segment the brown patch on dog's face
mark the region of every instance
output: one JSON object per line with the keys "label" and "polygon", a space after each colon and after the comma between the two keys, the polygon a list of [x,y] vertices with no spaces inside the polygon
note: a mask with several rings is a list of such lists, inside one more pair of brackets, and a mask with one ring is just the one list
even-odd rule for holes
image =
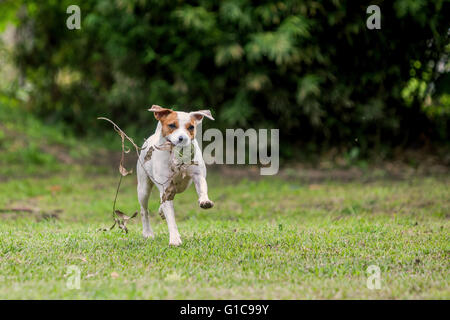
{"label": "brown patch on dog's face", "polygon": [[162,126],[162,135],[165,137],[169,135],[179,128],[179,124],[178,117],[176,112],[172,112],[161,118],[158,120],[161,122]]}
{"label": "brown patch on dog's face", "polygon": [[186,131],[187,131],[191,140],[193,140],[195,136],[196,121],[195,120],[192,116],[191,119],[191,121],[185,124]]}

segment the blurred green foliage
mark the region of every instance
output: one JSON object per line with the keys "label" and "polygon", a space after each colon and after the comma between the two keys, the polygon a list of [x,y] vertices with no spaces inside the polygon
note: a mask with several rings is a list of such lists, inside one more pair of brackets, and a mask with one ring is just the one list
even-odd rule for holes
{"label": "blurred green foliage", "polygon": [[[449,61],[450,47],[449,42],[448,1],[403,0],[389,1],[258,1],[236,0],[226,1],[70,0],[45,2],[21,0],[2,2],[0,28],[10,21],[17,25],[14,62],[28,85],[26,108],[50,123],[66,123],[79,135],[96,133],[107,128],[96,120],[97,116],[108,116],[141,137],[149,134],[155,125],[152,115],[145,111],[153,103],[181,110],[212,109],[216,127],[253,127],[280,128],[283,157],[296,156],[296,149],[314,153],[336,145],[353,157],[359,157],[385,146],[403,145],[408,146],[448,140],[450,112]],[[66,29],[67,7],[73,4],[81,6],[82,30]],[[372,3],[381,7],[381,30],[366,29],[366,9]]]}

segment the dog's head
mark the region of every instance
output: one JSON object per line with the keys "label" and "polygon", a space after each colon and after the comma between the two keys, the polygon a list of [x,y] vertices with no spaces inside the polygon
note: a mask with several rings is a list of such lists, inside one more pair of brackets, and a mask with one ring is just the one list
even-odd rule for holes
{"label": "dog's head", "polygon": [[209,110],[202,110],[186,113],[188,112],[180,112],[175,111],[155,105],[154,105],[148,110],[154,113],[156,119],[161,122],[162,134],[164,137],[174,145],[183,146],[189,145],[195,137],[197,125],[202,121],[204,117],[214,120]]}

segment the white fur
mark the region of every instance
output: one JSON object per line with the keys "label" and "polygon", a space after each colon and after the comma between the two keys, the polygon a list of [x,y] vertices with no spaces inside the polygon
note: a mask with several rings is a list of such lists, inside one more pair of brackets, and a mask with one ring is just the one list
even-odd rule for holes
{"label": "white fur", "polygon": [[[191,115],[185,112],[177,112],[178,122],[179,122],[179,126],[176,130],[166,137],[171,143],[175,145],[186,146],[190,144],[191,142],[189,135],[189,134],[186,130],[185,125],[191,121]],[[183,137],[183,140],[180,144],[179,140],[179,137]]]}
{"label": "white fur", "polygon": [[[148,207],[148,202],[149,196],[154,185],[156,185],[159,191],[161,202],[164,191],[171,183],[170,178],[173,174],[170,168],[171,155],[169,150],[158,150],[155,146],[161,146],[169,140],[172,144],[185,146],[192,143],[195,149],[194,162],[198,165],[191,165],[174,177],[174,181],[176,188],[176,193],[184,192],[193,180],[199,199],[199,206],[206,209],[213,206],[213,202],[209,200],[206,179],[206,167],[202,156],[201,151],[195,138],[191,140],[188,132],[186,131],[185,124],[189,122],[193,113],[177,112],[179,128],[166,137],[162,136],[161,128],[162,128],[161,122],[158,123],[155,133],[146,140],[141,151],[137,167],[137,177],[138,183],[137,190],[143,226],[143,236],[146,238],[154,238],[154,234],[149,222]],[[182,243],[178,229],[175,220],[175,214],[172,200],[167,200],[160,205],[159,212],[163,213],[167,222],[169,233],[169,244],[177,246]],[[144,160],[150,147],[154,147],[151,159],[147,161]],[[183,142],[179,141],[178,136],[183,136]]]}

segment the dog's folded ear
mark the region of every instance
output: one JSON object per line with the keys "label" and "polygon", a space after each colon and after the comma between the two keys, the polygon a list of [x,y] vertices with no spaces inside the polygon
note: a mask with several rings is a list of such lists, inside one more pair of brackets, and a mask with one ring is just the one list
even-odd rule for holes
{"label": "dog's folded ear", "polygon": [[157,105],[152,105],[152,107],[147,111],[154,112],[155,118],[158,120],[160,120],[164,117],[173,112],[173,110],[165,108],[163,108]]}
{"label": "dog's folded ear", "polygon": [[212,117],[210,110],[197,110],[199,111],[190,112],[190,115],[195,118],[196,121],[201,122],[203,119],[203,117],[206,117],[212,120],[216,120]]}

